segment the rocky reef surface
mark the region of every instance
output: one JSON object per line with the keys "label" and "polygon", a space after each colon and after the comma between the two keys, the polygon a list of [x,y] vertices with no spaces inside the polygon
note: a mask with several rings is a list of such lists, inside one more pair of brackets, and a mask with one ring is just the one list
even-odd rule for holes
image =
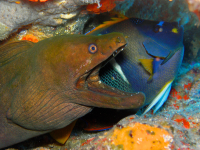
{"label": "rocky reef surface", "polygon": [[14,0],[1,0],[0,3],[0,40],[2,40],[9,36],[12,33],[23,26],[30,24],[39,24],[44,25],[55,26],[66,23],[68,19],[72,18],[76,16],[80,13],[80,7],[86,5],[96,3],[99,5],[99,0],[86,0],[88,1],[80,0],[61,0],[49,1],[44,3],[36,2],[35,3],[27,0],[16,1]]}
{"label": "rocky reef surface", "polygon": [[[50,149],[54,150],[79,149],[128,149],[132,148],[139,149],[139,148],[148,149],[152,148],[175,149],[179,150],[186,149],[192,149],[196,150],[200,149],[200,113],[200,54],[200,32],[198,16],[189,10],[188,1],[184,0],[168,0],[164,1],[154,0],[116,0],[115,12],[122,13],[129,17],[135,17],[143,19],[170,21],[176,21],[184,26],[184,38],[185,54],[183,63],[179,71],[178,77],[174,81],[172,89],[167,101],[155,115],[150,112],[145,115],[141,115],[141,110],[135,115],[126,117],[117,123],[113,128],[108,131],[89,133],[84,131],[78,127],[74,129],[68,141],[63,145],[59,144],[51,138],[48,134],[37,137],[7,148],[7,150],[19,149],[44,150]],[[85,24],[89,18],[91,18],[101,4],[101,0],[50,0],[44,3],[38,2],[33,2],[26,0],[0,0],[0,39],[2,43],[14,40],[29,40],[35,42],[53,36],[65,34],[78,34],[82,33]],[[94,12],[87,10],[87,4],[97,4],[90,7],[94,7]],[[121,140],[121,136],[127,140]],[[110,11],[110,8],[105,8]],[[147,139],[150,142],[146,143]],[[146,146],[145,148],[141,146]]]}
{"label": "rocky reef surface", "polygon": [[[162,149],[196,149],[194,150],[200,149],[200,125],[199,115],[200,103],[200,64],[198,63],[193,65],[183,64],[179,75],[174,83],[173,87],[167,101],[164,105],[156,114],[148,113],[143,116],[139,115],[132,115],[127,117],[123,119],[114,126],[110,131],[102,133],[101,135],[97,135],[92,138],[87,139],[85,144],[82,143],[80,146],[73,148],[76,149],[117,149],[157,149],[161,148]],[[140,115],[140,112],[136,113]]]}

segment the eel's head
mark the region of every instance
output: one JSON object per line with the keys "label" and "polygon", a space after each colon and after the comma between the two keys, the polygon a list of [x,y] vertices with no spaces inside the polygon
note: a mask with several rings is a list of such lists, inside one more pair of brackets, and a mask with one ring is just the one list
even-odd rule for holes
{"label": "eel's head", "polygon": [[40,54],[38,54],[39,66],[42,67],[43,76],[46,83],[51,88],[57,89],[60,91],[66,91],[65,94],[66,97],[70,97],[69,101],[72,103],[80,104],[88,106],[102,107],[119,109],[140,108],[144,104],[145,98],[144,93],[128,93],[112,87],[100,81],[99,70],[109,61],[122,51],[125,46],[127,42],[123,35],[123,34],[117,32],[98,36],[92,35],[67,35],[50,38],[38,43],[36,47],[40,47]]}
{"label": "eel's head", "polygon": [[126,44],[126,41],[122,33],[111,33],[106,35],[96,36],[90,36],[92,37],[85,45],[85,53],[79,56],[79,62],[83,62],[77,67],[75,74],[73,76],[75,77],[74,84],[74,91],[78,97],[72,102],[76,103],[89,106],[101,107],[108,108],[123,109],[140,108],[144,104],[145,98],[144,94],[139,92],[135,93],[131,93],[122,91],[116,88],[110,86],[100,81],[99,73],[100,69],[108,62],[113,59],[116,55],[122,51]]}

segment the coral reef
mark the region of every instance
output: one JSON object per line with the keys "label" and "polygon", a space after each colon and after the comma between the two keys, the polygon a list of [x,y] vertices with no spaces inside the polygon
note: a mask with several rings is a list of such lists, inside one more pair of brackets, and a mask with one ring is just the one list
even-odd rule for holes
{"label": "coral reef", "polygon": [[[122,149],[127,147],[122,141],[119,145],[115,140],[115,134],[123,134],[124,137],[129,138],[129,147],[132,141],[131,134],[136,131],[141,133],[139,129],[135,130],[133,127],[139,123],[146,127],[145,132],[151,137],[154,132],[158,130],[160,131],[158,135],[167,135],[168,145],[170,149],[200,149],[199,137],[200,133],[199,109],[200,103],[200,64],[193,62],[200,59],[199,55],[200,49],[200,31],[198,27],[195,27],[195,30],[191,29],[199,21],[197,17],[194,13],[199,12],[198,0],[169,0],[164,1],[154,0],[126,0],[124,1],[115,1],[116,6],[115,6],[114,10],[124,13],[129,17],[133,17],[152,20],[177,21],[184,26],[185,32],[184,34],[190,34],[190,36],[184,37],[187,41],[188,38],[190,43],[186,48],[186,53],[191,53],[193,59],[186,60],[192,64],[184,63],[180,69],[178,77],[174,83],[169,97],[162,109],[155,114],[149,113],[143,116],[134,115],[127,117],[122,120],[112,129],[106,132],[90,133],[75,129],[65,145],[58,145],[49,135],[45,135],[31,139],[27,141],[11,147],[6,150],[17,149],[43,150],[70,149],[88,149],[92,148],[97,149]],[[104,10],[97,13],[99,13],[110,10],[112,8],[100,8],[100,0],[55,0],[57,1],[50,0],[45,2],[39,1],[42,3],[25,0],[0,0],[0,39],[1,41],[20,28],[25,25],[34,24],[25,28],[23,27],[17,35],[14,40],[28,40],[35,41],[58,35],[67,34],[77,34],[81,32],[85,23],[90,16],[84,11],[87,7],[82,7],[82,5],[94,4],[95,8],[102,9]],[[144,137],[137,137],[140,138],[147,138],[146,136]],[[141,114],[142,110],[137,113]],[[155,146],[150,144],[149,146]]]}

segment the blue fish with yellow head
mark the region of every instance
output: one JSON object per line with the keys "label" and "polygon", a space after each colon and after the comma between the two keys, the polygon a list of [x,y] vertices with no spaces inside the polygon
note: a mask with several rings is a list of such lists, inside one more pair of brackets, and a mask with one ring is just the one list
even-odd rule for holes
{"label": "blue fish with yellow head", "polygon": [[107,64],[101,69],[100,74],[101,81],[109,85],[124,91],[129,92],[143,92],[146,96],[145,106],[148,105],[148,106],[144,112],[144,114],[152,108],[154,113],[160,108],[167,99],[173,82],[177,74],[182,61],[184,52],[183,39],[183,27],[178,25],[178,23],[174,22],[154,21],[144,20],[124,17],[120,19],[115,18],[111,21],[108,21],[92,30],[86,34],[97,35],[106,34],[112,32],[119,32],[123,33],[128,43],[124,51],[116,56],[112,61]]}

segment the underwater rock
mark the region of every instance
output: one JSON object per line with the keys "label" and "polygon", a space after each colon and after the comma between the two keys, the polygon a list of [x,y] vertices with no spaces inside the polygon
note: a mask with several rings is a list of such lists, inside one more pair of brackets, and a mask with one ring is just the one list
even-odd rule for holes
{"label": "underwater rock", "polygon": [[191,42],[192,44],[190,48],[191,48],[192,53],[195,59],[198,55],[199,50],[200,52],[200,43],[199,38],[200,40],[200,28],[197,28],[195,31],[194,35],[193,36],[193,41]]}
{"label": "underwater rock", "polygon": [[[43,40],[47,38],[49,38],[55,36],[69,34],[80,34],[82,29],[84,28],[84,25],[87,20],[89,17],[87,14],[86,16],[74,18],[67,21],[69,22],[62,24],[64,25],[56,26],[57,27],[47,26],[39,25],[39,24],[27,26],[27,28],[23,28],[17,35],[18,36],[13,36],[13,40],[23,40],[27,39],[28,40],[34,42]],[[29,35],[33,35],[31,38]],[[28,35],[30,38],[28,39],[27,38]],[[35,40],[36,38],[37,40]]]}
{"label": "underwater rock", "polygon": [[69,19],[78,15],[80,11],[79,8],[83,5],[91,4],[95,3],[99,3],[99,0],[92,0],[88,1],[80,0],[68,0],[50,1],[43,3],[35,2],[31,2],[22,0],[18,1],[12,0],[2,0],[0,3],[0,40],[7,38],[10,33],[14,32],[19,28],[25,25],[38,23],[44,25],[56,26],[65,23]]}
{"label": "underwater rock", "polygon": [[161,21],[159,20],[170,22],[179,22],[180,25],[187,25],[185,24],[194,25],[197,21],[198,23],[198,19],[197,16],[193,13],[189,11],[188,4],[185,0],[173,0],[165,1],[155,0],[151,1],[147,0],[135,0],[133,4],[125,14],[127,17],[132,18],[130,17],[144,19],[148,20]]}
{"label": "underwater rock", "polygon": [[0,22],[0,39],[2,39],[8,36],[11,31],[11,28],[10,28],[6,25]]}
{"label": "underwater rock", "polygon": [[191,11],[200,10],[200,1],[198,0],[187,0],[189,7],[190,12]]}

